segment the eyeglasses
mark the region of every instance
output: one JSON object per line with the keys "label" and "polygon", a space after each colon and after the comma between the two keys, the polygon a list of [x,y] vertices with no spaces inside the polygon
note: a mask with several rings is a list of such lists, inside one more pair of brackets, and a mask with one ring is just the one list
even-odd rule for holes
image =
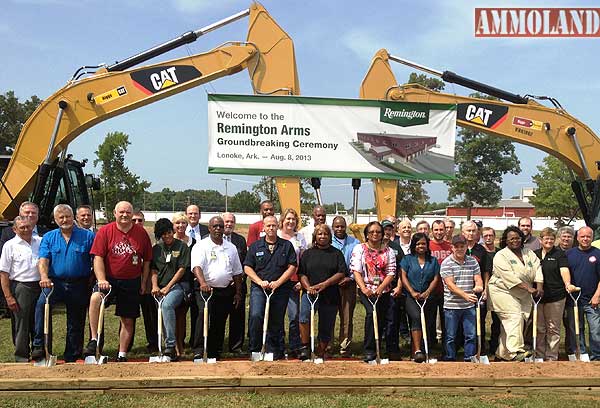
{"label": "eyeglasses", "polygon": [[136,218],[135,219],[134,217],[133,222],[138,223],[143,223],[144,221],[144,219]]}
{"label": "eyeglasses", "polygon": [[373,231],[368,231],[369,236],[370,235],[376,234],[380,234],[384,233],[380,230],[371,230]]}

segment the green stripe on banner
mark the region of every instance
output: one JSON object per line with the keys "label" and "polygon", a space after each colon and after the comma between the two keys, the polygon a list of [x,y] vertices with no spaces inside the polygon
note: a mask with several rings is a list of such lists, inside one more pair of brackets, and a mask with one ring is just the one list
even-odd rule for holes
{"label": "green stripe on banner", "polygon": [[[407,104],[410,102],[392,101],[384,100],[380,101],[376,100],[354,99],[332,98],[309,97],[301,96],[272,96],[220,94],[208,94],[208,101],[239,102],[266,103],[272,103],[318,105],[356,106],[377,107],[387,106],[391,103],[403,104]],[[429,103],[417,103],[423,105],[427,105],[432,110],[456,110],[457,104]],[[414,105],[414,102],[409,103]]]}
{"label": "green stripe on banner", "polygon": [[303,178],[310,177],[350,178],[368,178],[395,179],[399,180],[403,179],[414,180],[451,180],[455,178],[454,175],[431,173],[419,173],[417,177],[411,174],[393,173],[371,173],[367,172],[363,173],[326,171],[310,171],[263,169],[247,169],[231,168],[209,167],[208,174],[224,174],[241,175],[264,176],[299,177]]}

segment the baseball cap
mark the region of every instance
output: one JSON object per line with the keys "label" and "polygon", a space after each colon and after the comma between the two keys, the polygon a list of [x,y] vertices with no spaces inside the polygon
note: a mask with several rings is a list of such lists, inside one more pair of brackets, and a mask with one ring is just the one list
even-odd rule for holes
{"label": "baseball cap", "polygon": [[452,239],[452,245],[461,244],[466,244],[467,242],[464,236],[462,235],[454,235]]}
{"label": "baseball cap", "polygon": [[382,228],[391,227],[389,226],[394,227],[394,223],[389,220],[386,219],[381,222]]}

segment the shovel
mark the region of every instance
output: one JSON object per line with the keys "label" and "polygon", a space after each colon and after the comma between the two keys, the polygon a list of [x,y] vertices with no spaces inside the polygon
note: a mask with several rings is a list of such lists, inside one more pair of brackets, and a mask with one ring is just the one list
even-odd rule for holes
{"label": "shovel", "polygon": [[379,335],[378,320],[376,308],[377,303],[379,299],[378,295],[373,302],[371,298],[367,298],[371,304],[373,309],[372,316],[373,323],[374,329],[374,333],[376,352],[376,360],[369,361],[369,365],[382,365],[389,364],[389,359],[385,358],[386,359],[381,359],[380,354]]}
{"label": "shovel", "polygon": [[107,356],[102,356],[100,350],[101,338],[103,335],[104,324],[105,302],[106,298],[110,295],[112,288],[113,287],[109,286],[109,290],[105,295],[103,292],[99,291],[101,298],[101,302],[99,314],[98,321],[97,335],[98,337],[96,345],[96,352],[95,356],[87,356],[84,361],[84,364],[94,364],[98,365],[105,364],[109,361]]}
{"label": "shovel", "polygon": [[216,358],[208,358],[207,353],[207,341],[209,325],[209,316],[208,303],[213,294],[212,288],[211,288],[209,296],[205,297],[204,292],[200,290],[200,295],[204,303],[203,310],[203,355],[202,359],[194,359],[194,363],[205,364],[216,364]]}
{"label": "shovel", "polygon": [[422,336],[424,344],[426,359],[426,363],[433,364],[437,363],[437,359],[432,358],[431,360],[429,357],[428,345],[427,334],[427,328],[425,314],[424,310],[427,300],[428,299],[424,299],[422,304],[415,298],[416,303],[420,306],[420,317],[422,329]]}
{"label": "shovel", "polygon": [[476,306],[476,322],[477,344],[477,352],[476,356],[471,356],[471,363],[478,363],[488,365],[491,364],[487,355],[482,356],[481,353],[482,346],[481,344],[482,338],[481,340],[482,335],[481,330],[481,317],[480,306],[482,299],[481,294],[478,294],[478,298]]}
{"label": "shovel", "polygon": [[310,305],[310,327],[311,349],[311,357],[310,361],[316,364],[321,364],[324,362],[323,358],[317,358],[315,354],[315,332],[314,334],[315,321],[314,317],[315,313],[315,305],[319,298],[319,294],[317,293],[313,301],[313,297],[307,292],[307,298]]}
{"label": "shovel", "polygon": [[41,367],[51,367],[56,365],[57,358],[55,355],[51,355],[49,351],[49,341],[50,331],[49,329],[51,316],[50,311],[50,307],[49,300],[54,290],[53,283],[50,290],[47,294],[43,288],[42,291],[45,297],[44,314],[44,342],[45,358],[38,361],[34,362],[34,366]]}
{"label": "shovel", "polygon": [[270,306],[270,299],[274,292],[272,289],[268,295],[266,289],[263,288],[263,291],[266,297],[265,313],[264,315],[263,326],[262,347],[260,352],[251,352],[251,361],[273,361],[273,353],[266,353],[266,337],[267,333],[269,316]]}
{"label": "shovel", "polygon": [[537,325],[538,309],[538,305],[541,300],[541,298],[536,299],[536,298],[532,296],[533,306],[533,318],[532,316],[533,324],[532,332],[533,338],[533,353],[531,357],[526,357],[524,362],[529,362],[542,363],[544,358],[536,358],[537,340]]}
{"label": "shovel", "polygon": [[579,325],[578,304],[578,300],[581,295],[581,288],[576,286],[575,291],[579,292],[576,297],[569,291],[569,295],[572,299],[574,303],[573,309],[574,313],[574,319],[576,339],[575,341],[576,345],[576,355],[570,354],[568,356],[569,361],[575,361],[590,362],[589,354],[585,353],[581,354],[580,343],[580,329]]}
{"label": "shovel", "polygon": [[164,296],[160,297],[154,295],[154,298],[157,303],[158,313],[157,311],[158,330],[157,334],[158,342],[158,352],[159,352],[158,356],[152,356],[148,359],[150,363],[156,363],[171,362],[171,357],[163,354],[162,349],[163,326],[162,305],[165,298]]}

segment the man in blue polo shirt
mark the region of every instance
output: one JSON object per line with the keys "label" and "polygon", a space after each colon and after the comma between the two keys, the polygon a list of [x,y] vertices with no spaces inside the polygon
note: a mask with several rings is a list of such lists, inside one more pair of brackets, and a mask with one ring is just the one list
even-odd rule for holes
{"label": "man in blue polo shirt", "polygon": [[[83,345],[83,328],[85,321],[85,314],[88,301],[88,283],[91,271],[91,263],[90,250],[95,236],[91,231],[80,228],[74,225],[74,215],[71,207],[64,204],[58,204],[54,209],[53,213],[55,221],[59,228],[45,234],[41,243],[39,254],[40,285],[43,291],[48,292],[53,285],[54,291],[50,299],[51,305],[62,301],[66,306],[67,312],[67,332],[64,358],[66,362],[74,362],[81,356]],[[45,295],[41,294],[36,305],[35,318],[35,336],[33,344],[34,348],[31,359],[38,360],[44,357],[43,345],[44,333],[44,313]]]}
{"label": "man in blue polo shirt", "polygon": [[[566,253],[571,274],[571,282],[566,283],[566,288],[571,284],[581,288],[581,294],[578,301],[580,328],[580,338],[581,352],[586,353],[585,338],[585,319],[589,327],[589,341],[590,359],[594,361],[600,361],[600,249],[591,246],[594,231],[589,227],[583,227],[578,230],[577,236],[578,246],[568,250]],[[566,310],[570,326],[574,326],[573,301],[568,296]],[[571,344],[575,345],[575,339],[571,338]],[[571,334],[574,338],[574,329]]]}
{"label": "man in blue polo shirt", "polygon": [[266,341],[267,352],[273,353],[274,360],[284,358],[284,351],[282,347],[284,343],[282,336],[284,328],[284,318],[291,288],[290,278],[296,270],[297,260],[294,248],[290,241],[277,237],[278,222],[274,216],[268,216],[262,220],[265,236],[251,244],[244,262],[244,271],[251,281],[249,321],[249,344],[250,352],[260,352],[262,345],[262,330],[266,301],[265,291],[274,291],[270,301],[270,308],[269,321]]}

